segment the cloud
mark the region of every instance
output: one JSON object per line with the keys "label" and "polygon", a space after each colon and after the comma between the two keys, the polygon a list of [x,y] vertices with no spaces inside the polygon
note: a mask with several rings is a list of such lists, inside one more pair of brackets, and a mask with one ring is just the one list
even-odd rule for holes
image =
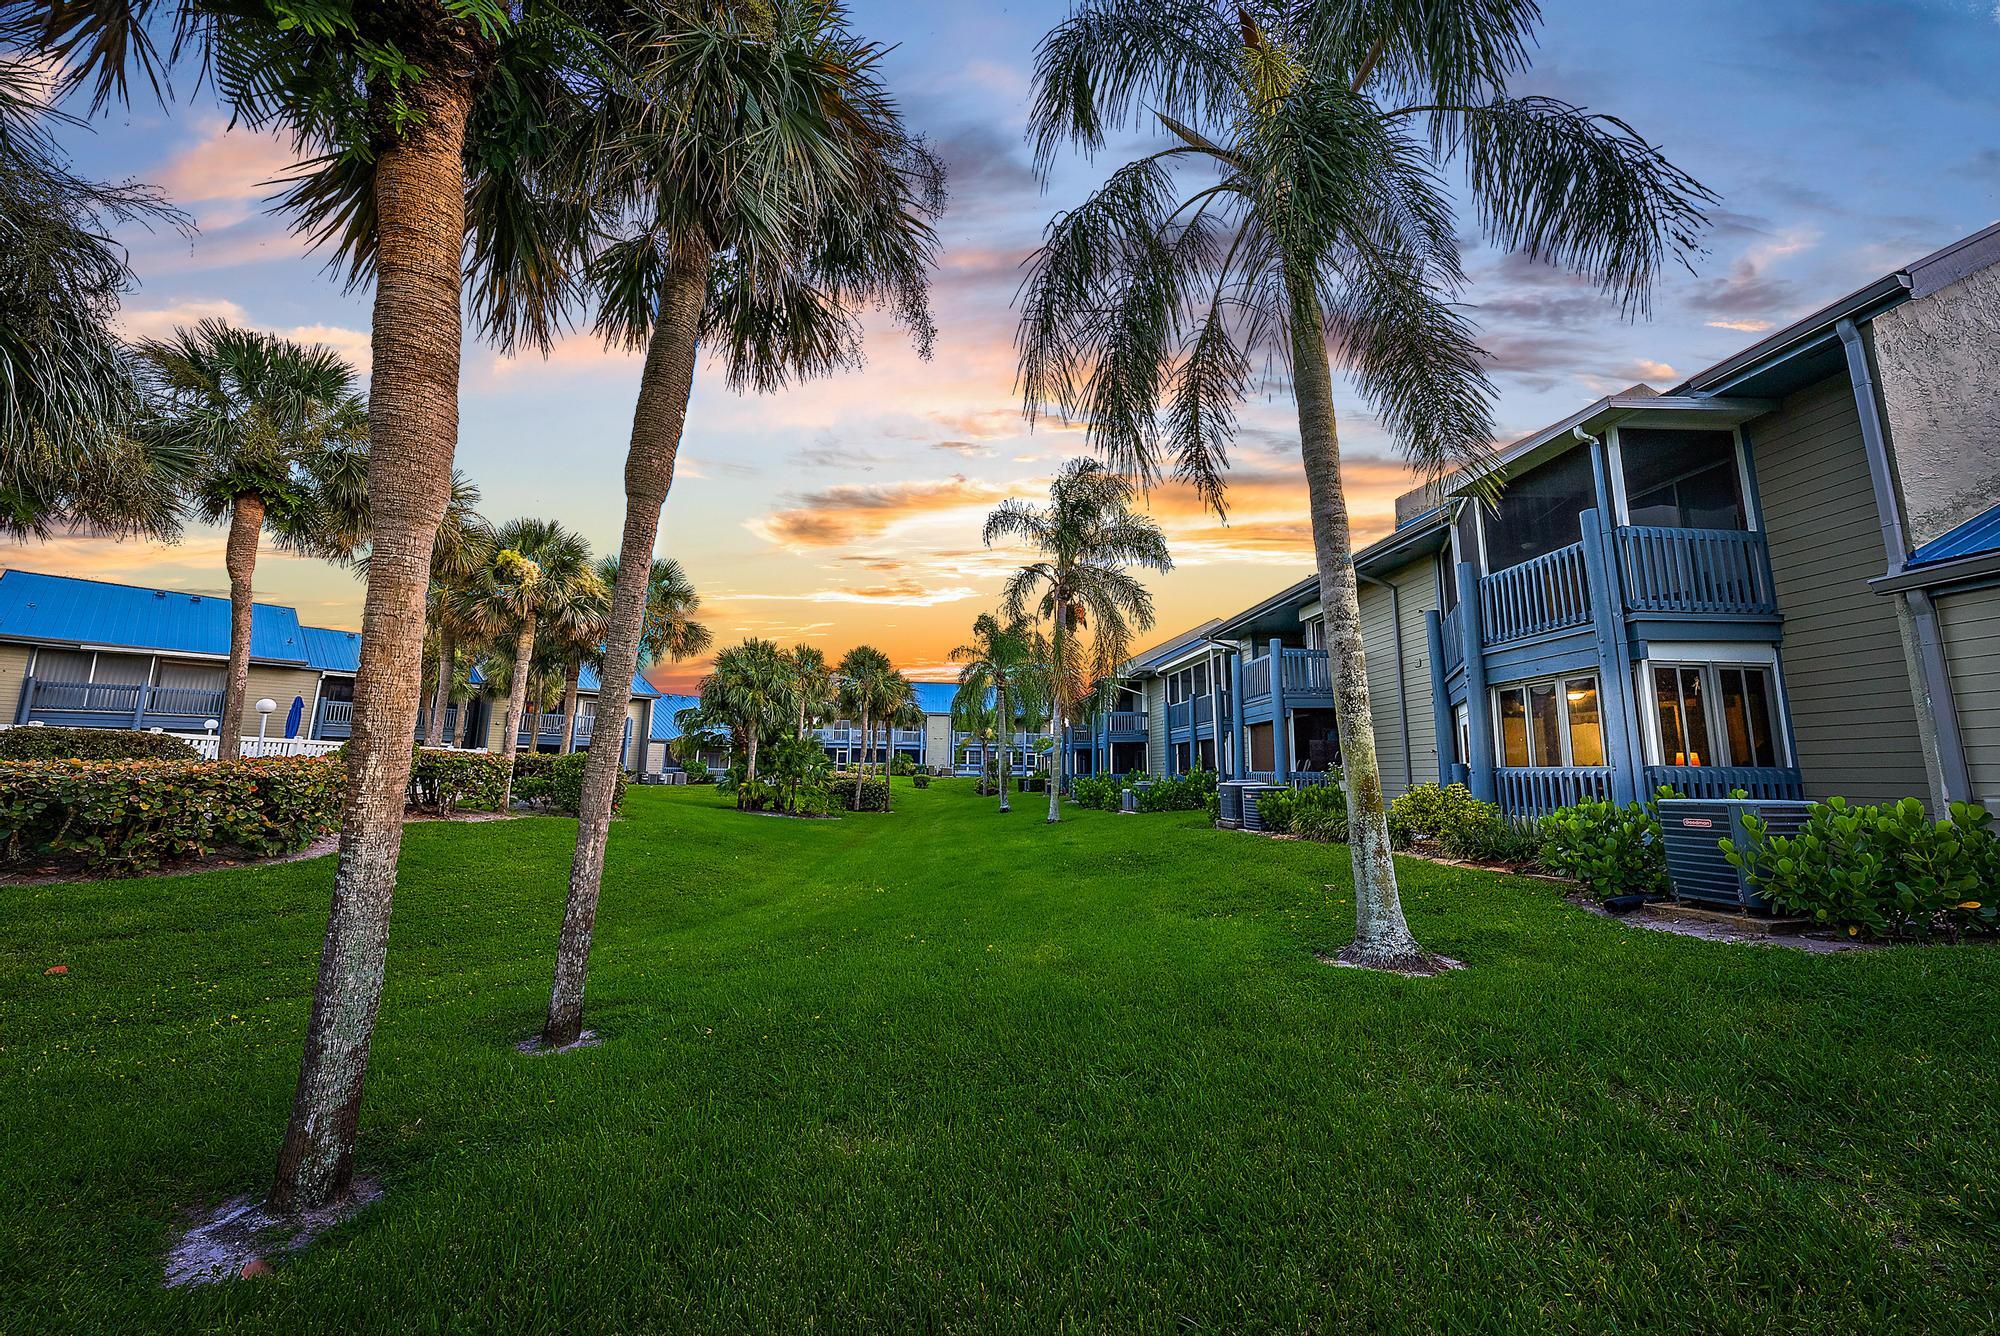
{"label": "cloud", "polygon": [[822,490],[794,496],[795,505],[748,521],[747,528],[767,541],[782,546],[807,549],[836,547],[880,536],[900,523],[949,511],[989,505],[1010,493],[1006,488],[956,475],[950,478],[882,484],[840,484]]}
{"label": "cloud", "polygon": [[1759,333],[1772,328],[1773,321],[1761,319],[1742,319],[1740,320],[1713,320],[1706,323],[1711,327],[1720,328],[1749,333]]}
{"label": "cloud", "polygon": [[296,173],[299,154],[278,135],[229,126],[227,122],[213,116],[199,123],[203,138],[173,156],[157,170],[156,179],[168,196],[180,204],[207,205],[196,212],[208,226],[223,226],[244,220],[278,189],[281,179]]}
{"label": "cloud", "polygon": [[795,602],[830,604],[873,604],[893,606],[925,607],[967,600],[979,596],[979,591],[967,586],[928,587],[913,578],[872,586],[822,589],[798,594],[774,593],[737,593],[721,595],[722,599],[742,601]]}
{"label": "cloud", "polygon": [[991,449],[971,441],[952,439],[933,441],[932,448],[939,450],[974,458],[988,458],[994,453]]}
{"label": "cloud", "polygon": [[203,320],[217,319],[236,326],[260,330],[303,344],[322,344],[343,357],[364,381],[371,372],[372,340],[369,332],[326,324],[270,326],[256,320],[239,304],[230,300],[193,298],[158,307],[122,310],[117,319],[118,330],[129,340],[169,338],[178,328],[194,326]]}

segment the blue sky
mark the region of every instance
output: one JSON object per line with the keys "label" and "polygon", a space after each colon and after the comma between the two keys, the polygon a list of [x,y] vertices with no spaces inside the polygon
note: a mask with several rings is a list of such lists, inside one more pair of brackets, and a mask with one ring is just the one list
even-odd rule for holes
{"label": "blue sky", "polygon": [[[1502,435],[1517,435],[1637,380],[1661,387],[1753,341],[1763,331],[2000,216],[2000,6],[1991,0],[1693,2],[1634,5],[1549,0],[1534,68],[1515,85],[1621,116],[1722,197],[1698,272],[1666,276],[1649,319],[1629,324],[1588,286],[1494,253],[1474,252],[1470,293],[1498,387]],[[1011,346],[1018,267],[1052,211],[1075,203],[1110,165],[1065,159],[1046,189],[1033,177],[1021,138],[1034,43],[1066,10],[1061,3],[984,5],[858,0],[851,12],[857,30],[896,47],[884,67],[912,125],[932,137],[953,170],[935,298],[941,334],[933,361],[920,362],[892,328],[875,328],[865,369],[777,396],[736,396],[705,370],[698,383],[660,547],[690,567],[723,642],[751,633],[816,642],[834,654],[869,639],[918,672],[937,670],[1016,557],[979,548],[977,520],[999,497],[1037,493],[1055,464],[1082,447],[1079,433],[1020,421]],[[128,236],[142,284],[125,302],[126,328],[149,335],[207,313],[334,344],[366,367],[367,294],[347,294],[263,207],[261,185],[290,161],[282,142],[233,132],[203,98],[184,96],[167,110],[141,105],[64,139],[84,170],[160,183],[200,222],[198,238]],[[636,364],[577,337],[541,358],[506,359],[473,342],[465,349],[459,462],[483,488],[488,515],[546,514],[578,528],[602,551],[614,545],[621,517],[620,468],[636,385]],[[1311,562],[1289,405],[1266,394],[1244,413],[1234,522],[1224,529],[1172,491],[1153,495],[1180,565],[1155,583],[1162,635],[1251,601],[1305,573]],[[201,589],[224,588],[219,536],[195,531],[177,548],[75,541],[0,552],[7,565]],[[1366,537],[1387,529],[1390,500],[1409,483],[1390,443],[1343,389],[1347,481]],[[259,568],[259,597],[296,603],[310,620],[357,625],[360,588],[347,573],[271,553]]]}

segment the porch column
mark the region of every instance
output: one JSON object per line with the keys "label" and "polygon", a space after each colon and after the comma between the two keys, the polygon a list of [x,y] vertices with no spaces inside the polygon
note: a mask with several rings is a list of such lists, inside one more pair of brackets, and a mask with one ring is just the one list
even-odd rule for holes
{"label": "porch column", "polygon": [[1635,715],[1630,702],[1621,592],[1611,534],[1604,523],[1603,512],[1593,507],[1582,512],[1580,520],[1598,664],[1600,720],[1607,761],[1612,771],[1612,800],[1621,805],[1635,801],[1641,796],[1640,755],[1634,737]]}
{"label": "porch column", "polygon": [[31,675],[24,677],[15,712],[14,724],[26,724],[29,719],[38,682],[36,677]]}
{"label": "porch column", "polygon": [[1282,645],[1278,639],[1272,639],[1268,644],[1272,705],[1273,762],[1276,782],[1282,785],[1290,782],[1290,770],[1289,721],[1287,716],[1284,691]]}
{"label": "porch column", "polygon": [[[1452,782],[1447,776],[1466,762],[1455,754],[1456,738],[1444,667],[1445,660],[1442,617],[1438,610],[1432,609],[1424,613],[1432,693],[1435,737],[1436,772],[1434,777],[1439,784]],[[1413,773],[1411,780],[1413,784],[1419,782]]]}
{"label": "porch column", "polygon": [[1240,652],[1229,655],[1231,752],[1230,757],[1232,778],[1239,780],[1243,779],[1247,770],[1244,754],[1243,690]]}
{"label": "porch column", "polygon": [[1462,761],[1468,768],[1467,786],[1475,797],[1487,802],[1496,801],[1497,791],[1491,710],[1483,651],[1479,595],[1478,573],[1473,563],[1461,561],[1456,569],[1460,599],[1468,717],[1469,755]]}

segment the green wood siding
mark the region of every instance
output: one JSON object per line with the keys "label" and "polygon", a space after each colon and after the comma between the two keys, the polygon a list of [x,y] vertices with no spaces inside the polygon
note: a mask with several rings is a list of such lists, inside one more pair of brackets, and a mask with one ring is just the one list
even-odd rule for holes
{"label": "green wood siding", "polygon": [[[1396,674],[1396,639],[1390,591],[1364,582],[1359,589],[1362,630],[1378,760],[1385,793],[1391,799],[1415,784],[1434,782],[1439,777],[1424,613],[1439,606],[1434,558],[1428,557],[1380,577],[1397,587],[1402,623],[1402,682],[1408,697],[1399,705]],[[1403,741],[1403,713],[1407,710],[1410,756],[1406,764]]]}
{"label": "green wood siding", "polygon": [[1944,639],[1962,738],[1974,795],[1990,808],[2000,812],[2000,586],[1939,596],[1936,605]]}
{"label": "green wood siding", "polygon": [[1864,582],[1885,572],[1886,559],[1853,396],[1844,374],[1791,395],[1779,410],[1748,425],[1779,607],[1785,620],[1782,658],[1798,757],[1807,797],[1819,799],[1838,794],[1863,802],[1926,796],[1930,791],[1894,600],[1874,593]]}
{"label": "green wood siding", "polygon": [[1147,742],[1147,768],[1150,774],[1161,775],[1166,773],[1169,755],[1167,740],[1167,714],[1164,678],[1154,677],[1146,681],[1145,686],[1148,731]]}

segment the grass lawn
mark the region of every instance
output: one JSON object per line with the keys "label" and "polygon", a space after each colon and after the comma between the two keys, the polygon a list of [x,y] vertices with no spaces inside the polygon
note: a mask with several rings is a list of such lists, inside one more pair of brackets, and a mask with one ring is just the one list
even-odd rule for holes
{"label": "grass lawn", "polygon": [[333,860],[169,879],[5,890],[0,913],[0,1331],[161,1328],[397,1330],[875,1329],[1775,1328],[1972,1330],[2000,1325],[2000,950],[1963,946],[1824,956],[1679,939],[1584,916],[1544,884],[1404,862],[1405,901],[1418,938],[1472,968],[1413,981],[1321,966],[1351,922],[1345,851],[1206,829],[1201,817],[1077,814],[1051,831],[1030,796],[1005,820],[960,781],[917,792],[900,781],[896,813],[805,823],[735,814],[709,789],[636,789],[613,835],[592,972],[589,1017],[605,1044],[556,1059],[514,1053],[544,1008],[574,823],[554,818],[409,828],[359,1153],[389,1195],[265,1280],[165,1293],[158,1262],[179,1211],[264,1186],[289,1106]]}

